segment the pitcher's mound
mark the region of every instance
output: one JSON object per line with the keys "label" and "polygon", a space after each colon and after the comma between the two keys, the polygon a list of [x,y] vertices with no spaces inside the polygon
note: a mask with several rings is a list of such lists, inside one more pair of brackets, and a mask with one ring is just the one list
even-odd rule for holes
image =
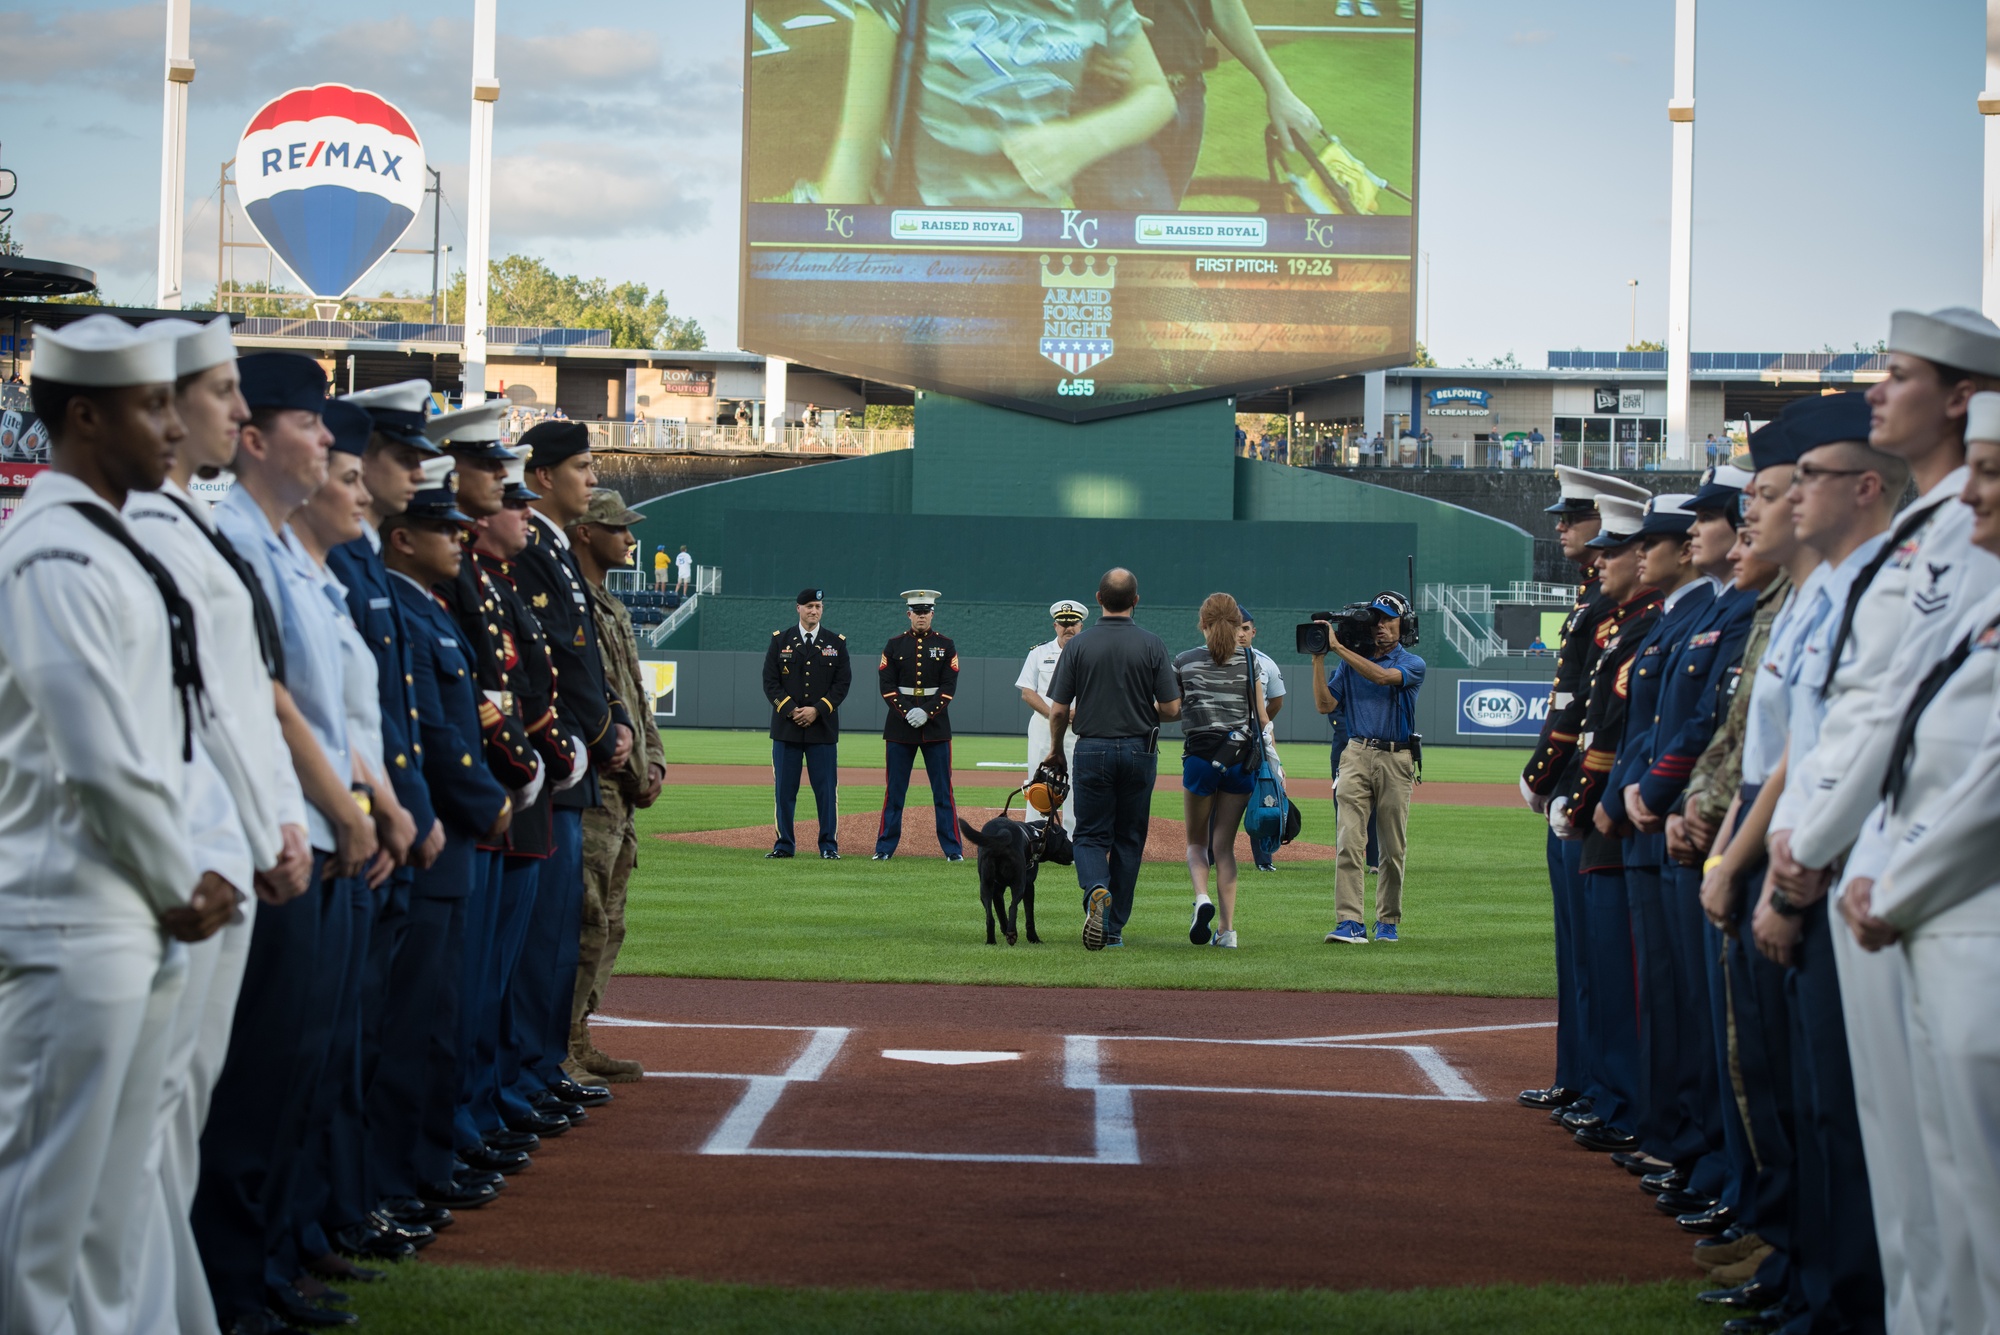
{"label": "pitcher's mound", "polygon": [[[773,826],[748,827],[655,835],[661,839],[729,848],[768,850],[775,839]],[[901,838],[897,857],[942,857],[931,807],[906,807]],[[873,853],[880,821],[879,812],[843,814],[839,823],[839,841],[843,856],[867,858]],[[1185,828],[1183,822],[1153,817],[1144,855],[1147,862],[1182,863],[1185,859]],[[1334,847],[1300,840],[1279,849],[1278,862],[1333,861]],[[800,811],[794,828],[801,856],[811,856],[817,843],[817,818]],[[977,827],[1001,813],[997,808],[960,807],[959,815]],[[1247,867],[1252,860],[1249,839],[1239,831],[1235,850],[1239,863]],[[968,843],[966,853],[969,859],[977,853]]]}

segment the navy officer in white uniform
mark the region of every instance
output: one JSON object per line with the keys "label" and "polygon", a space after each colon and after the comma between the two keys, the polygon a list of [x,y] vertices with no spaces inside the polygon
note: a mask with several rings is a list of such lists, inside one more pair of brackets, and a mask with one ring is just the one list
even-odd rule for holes
{"label": "navy officer in white uniform", "polygon": [[[1077,633],[1087,615],[1085,604],[1072,599],[1062,599],[1052,604],[1049,610],[1053,622],[1054,638],[1037,646],[1029,652],[1015,684],[1032,713],[1028,726],[1027,770],[1029,777],[1052,750],[1052,735],[1049,719],[1053,707],[1047,700],[1047,693],[1063,648]],[[1062,822],[1067,829],[1075,831],[1074,798],[1073,793],[1065,798],[1062,808]],[[1072,732],[1065,737],[1065,760],[1073,765],[1076,735]]]}

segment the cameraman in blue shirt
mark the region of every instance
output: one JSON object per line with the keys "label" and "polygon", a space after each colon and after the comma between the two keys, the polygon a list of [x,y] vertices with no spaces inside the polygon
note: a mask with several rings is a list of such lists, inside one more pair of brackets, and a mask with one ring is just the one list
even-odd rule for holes
{"label": "cameraman in blue shirt", "polygon": [[1337,925],[1325,940],[1364,945],[1369,940],[1363,921],[1368,827],[1374,817],[1380,844],[1375,941],[1397,941],[1409,805],[1420,753],[1415,726],[1416,701],[1426,670],[1425,661],[1401,645],[1403,624],[1412,610],[1403,595],[1385,590],[1368,605],[1376,617],[1372,652],[1367,657],[1334,640],[1331,647],[1341,661],[1328,671],[1323,653],[1312,657],[1315,703],[1320,714],[1343,713],[1349,740],[1340,759],[1336,789],[1338,820],[1336,877]]}

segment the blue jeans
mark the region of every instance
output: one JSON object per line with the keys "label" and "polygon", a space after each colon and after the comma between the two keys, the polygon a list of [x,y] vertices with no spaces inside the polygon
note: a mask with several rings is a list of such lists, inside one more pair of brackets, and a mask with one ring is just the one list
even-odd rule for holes
{"label": "blue jeans", "polygon": [[1132,910],[1134,893],[1149,829],[1151,801],[1157,772],[1157,750],[1150,737],[1101,738],[1079,738],[1072,769],[1078,827],[1073,838],[1075,869],[1087,908],[1090,890],[1102,886],[1110,891],[1113,903],[1104,929],[1108,940],[1119,939]]}

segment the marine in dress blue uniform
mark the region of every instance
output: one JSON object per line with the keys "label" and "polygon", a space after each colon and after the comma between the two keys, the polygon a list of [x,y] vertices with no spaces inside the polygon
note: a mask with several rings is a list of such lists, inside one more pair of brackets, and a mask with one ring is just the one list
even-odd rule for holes
{"label": "marine in dress blue uniform", "polygon": [[962,861],[963,855],[951,782],[951,727],[947,711],[956,688],[960,665],[953,641],[929,628],[939,594],[936,590],[909,590],[902,593],[911,619],[911,630],[889,640],[877,665],[880,685],[888,710],[884,725],[887,783],[873,860],[889,861],[900,844],[904,804],[915,759],[920,751],[931,787],[938,842],[947,861]]}
{"label": "marine in dress blue uniform", "polygon": [[[845,638],[820,622],[825,592],[817,587],[801,590],[796,599],[802,621],[773,633],[762,668],[762,686],[774,712],[769,727],[774,775],[776,839],[768,858],[787,858],[795,853],[794,823],[802,762],[810,778],[819,824],[818,847],[821,858],[838,859],[838,710],[851,687],[851,665]],[[808,616],[814,622],[809,630],[803,623]],[[813,711],[803,723],[803,710]]]}

